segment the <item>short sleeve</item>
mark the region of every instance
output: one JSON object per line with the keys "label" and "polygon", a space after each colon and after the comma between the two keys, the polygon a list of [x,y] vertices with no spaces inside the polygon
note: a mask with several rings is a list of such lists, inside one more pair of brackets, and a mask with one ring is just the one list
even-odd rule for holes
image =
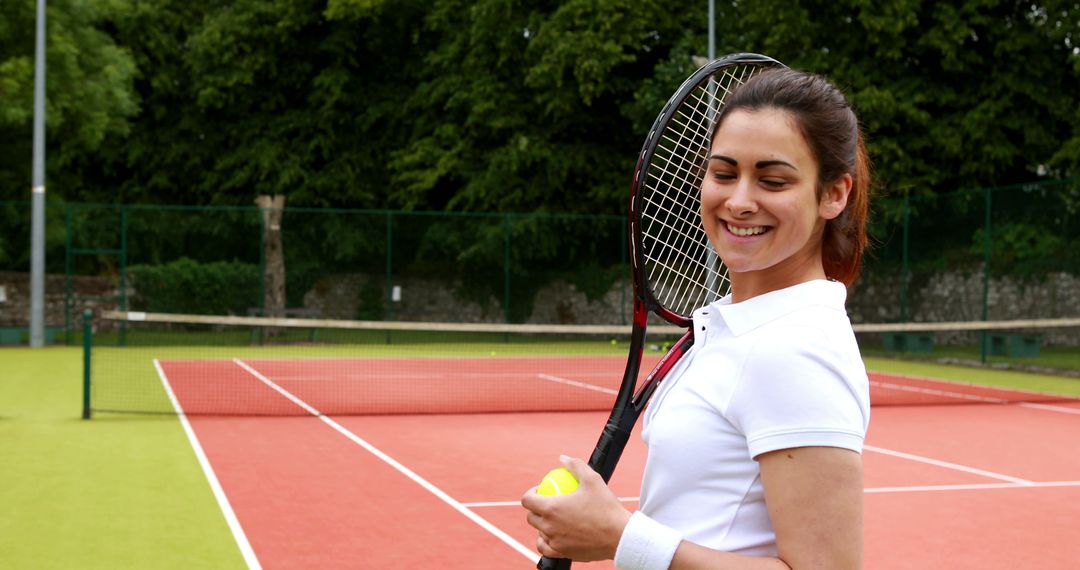
{"label": "short sleeve", "polygon": [[783,329],[758,340],[747,356],[726,414],[731,422],[746,436],[751,458],[767,452],[796,447],[815,446],[838,447],[861,452],[869,419],[868,382],[864,366],[854,343],[815,327],[802,326]]}

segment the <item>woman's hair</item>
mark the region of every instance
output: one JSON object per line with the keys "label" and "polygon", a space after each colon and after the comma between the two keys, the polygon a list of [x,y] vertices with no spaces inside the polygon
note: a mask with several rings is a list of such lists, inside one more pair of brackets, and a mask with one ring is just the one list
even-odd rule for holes
{"label": "woman's hair", "polygon": [[741,109],[755,111],[768,108],[783,110],[792,116],[819,167],[817,190],[819,199],[826,187],[846,173],[851,175],[853,183],[845,209],[839,216],[826,222],[823,237],[823,263],[826,276],[850,286],[859,274],[862,256],[868,242],[866,227],[871,177],[869,160],[857,119],[847,99],[840,90],[823,77],[787,68],[781,68],[761,72],[736,90],[725,103],[717,121],[716,130],[730,112]]}

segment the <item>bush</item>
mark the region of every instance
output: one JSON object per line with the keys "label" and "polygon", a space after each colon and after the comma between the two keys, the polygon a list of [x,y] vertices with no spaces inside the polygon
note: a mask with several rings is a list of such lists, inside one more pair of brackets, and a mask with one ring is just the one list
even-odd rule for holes
{"label": "bush", "polygon": [[136,309],[151,312],[198,314],[233,314],[246,315],[248,307],[261,307],[260,268],[255,264],[236,262],[217,262],[201,263],[185,257],[162,265],[137,265],[128,267],[135,293],[132,305]]}

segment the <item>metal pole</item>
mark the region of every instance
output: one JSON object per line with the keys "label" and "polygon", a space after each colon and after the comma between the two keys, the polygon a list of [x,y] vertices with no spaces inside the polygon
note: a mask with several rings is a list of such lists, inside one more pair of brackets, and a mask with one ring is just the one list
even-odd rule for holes
{"label": "metal pole", "polygon": [[34,348],[44,346],[45,249],[44,245],[45,225],[44,134],[45,94],[45,0],[37,0],[37,7],[35,65],[34,115],[33,125],[32,192],[31,271],[30,289],[31,293],[30,346]]}
{"label": "metal pole", "polygon": [[[984,261],[982,307],[982,320],[987,322],[989,314],[988,310],[989,282],[992,253],[992,189],[987,187],[984,191],[985,200],[984,225]],[[987,330],[980,333],[980,361],[986,364],[989,350],[988,342],[989,338]]]}
{"label": "metal pole", "polygon": [[511,323],[510,295],[511,291],[511,245],[512,235],[511,214],[504,214],[503,222],[504,232],[504,277],[503,298],[504,322]]}
{"label": "metal pole", "polygon": [[901,281],[900,316],[900,322],[908,322],[908,304],[909,262],[909,254],[910,198],[909,194],[905,193],[903,200],[902,217],[902,258]]}
{"label": "metal pole", "polygon": [[[705,302],[710,303],[720,296],[720,292],[716,290],[716,275],[713,269],[717,267],[717,254],[711,246],[707,248],[706,257],[706,293]],[[711,61],[715,59],[715,0],[709,0],[708,7],[708,60]]]}
{"label": "metal pole", "polygon": [[708,41],[708,57],[711,62],[715,57],[715,0],[709,0],[708,7],[708,16],[709,20],[708,25],[709,34]]}

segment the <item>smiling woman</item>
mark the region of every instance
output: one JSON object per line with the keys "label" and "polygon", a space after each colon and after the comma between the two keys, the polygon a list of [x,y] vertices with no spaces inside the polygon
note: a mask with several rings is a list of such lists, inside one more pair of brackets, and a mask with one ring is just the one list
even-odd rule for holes
{"label": "smiling woman", "polygon": [[643,416],[642,436],[648,447],[639,512],[629,513],[582,460],[566,458],[563,463],[581,483],[576,492],[562,497],[523,497],[530,523],[539,530],[538,547],[543,555],[588,560],[613,556],[618,568],[641,570],[681,569],[860,568],[862,563],[862,448],[869,420],[869,383],[845,308],[846,288],[857,276],[866,239],[868,169],[857,121],[844,96],[828,80],[803,72],[774,68],[758,73],[728,95],[711,132],[699,194],[701,226],[729,274],[731,293],[692,312],[692,345],[656,391]]}
{"label": "smiling woman", "polygon": [[846,203],[851,184],[851,175],[846,175],[827,185],[819,201],[816,185],[818,167],[792,116],[786,111],[769,108],[756,111],[740,110],[729,114],[715,136],[706,176],[702,186],[702,224],[712,244],[729,269],[734,302],[813,279],[824,279],[821,239],[826,220],[836,217]]}
{"label": "smiling woman", "polygon": [[702,188],[703,223],[719,252],[718,233],[709,230],[709,224],[716,223],[715,212],[706,209],[729,196],[732,185],[745,184],[745,192],[728,202],[729,215],[718,219],[731,222],[735,235],[745,234],[747,208],[761,206],[756,201],[764,192],[790,194],[790,190],[809,189],[813,192],[805,197],[817,202],[817,207],[804,208],[804,215],[817,217],[810,242],[819,245],[824,276],[850,285],[856,279],[867,242],[866,225],[870,183],[870,165],[857,119],[844,95],[825,78],[789,69],[777,69],[759,75],[735,92],[718,116],[707,175]]}

